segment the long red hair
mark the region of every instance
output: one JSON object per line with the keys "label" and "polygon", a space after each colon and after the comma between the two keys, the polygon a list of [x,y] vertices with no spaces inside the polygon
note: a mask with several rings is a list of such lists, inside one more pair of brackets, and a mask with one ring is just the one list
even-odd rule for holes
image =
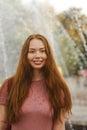
{"label": "long red hair", "polygon": [[[49,100],[54,112],[54,114],[53,118],[55,122],[58,118],[60,119],[61,108],[64,108],[69,114],[71,111],[72,103],[71,99],[71,95],[68,87],[64,79],[58,70],[57,66],[54,59],[50,46],[46,38],[43,36],[39,34],[33,34],[35,35],[30,35],[25,42],[22,48],[20,57],[16,72],[12,78],[7,81],[13,80],[12,81],[12,85],[8,94],[7,107],[7,120],[11,123],[16,122],[19,118],[20,113],[20,109],[24,101],[28,94],[32,80],[33,77],[32,76],[33,70],[30,65],[28,61],[27,56],[28,54],[30,41],[35,38],[38,39],[40,39],[43,43],[45,47],[47,56],[46,64],[45,65],[42,69],[46,85],[47,88],[49,93]],[[63,101],[61,99],[61,90],[63,91],[64,95],[64,104]]]}

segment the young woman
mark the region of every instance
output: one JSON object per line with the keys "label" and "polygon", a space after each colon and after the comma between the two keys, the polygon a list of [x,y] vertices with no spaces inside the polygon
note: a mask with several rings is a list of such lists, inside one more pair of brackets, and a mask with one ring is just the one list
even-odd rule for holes
{"label": "young woman", "polygon": [[[23,45],[19,61],[15,74],[4,82],[1,89],[0,96],[0,130],[5,130],[9,129],[14,130],[65,130],[65,123],[67,114],[71,113],[72,104],[70,92],[66,83],[59,71],[54,59],[53,56],[50,46],[46,38],[43,36],[39,34],[35,34],[29,36]],[[9,127],[9,123],[11,127],[10,129]]]}

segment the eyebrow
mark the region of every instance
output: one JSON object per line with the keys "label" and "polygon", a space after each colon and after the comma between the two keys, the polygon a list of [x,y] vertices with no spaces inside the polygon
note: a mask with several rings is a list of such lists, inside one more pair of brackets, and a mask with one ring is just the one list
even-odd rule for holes
{"label": "eyebrow", "polygon": [[[30,48],[28,49],[35,50],[36,50],[36,48]],[[45,47],[41,48],[38,49],[42,50],[40,49],[45,49]]]}

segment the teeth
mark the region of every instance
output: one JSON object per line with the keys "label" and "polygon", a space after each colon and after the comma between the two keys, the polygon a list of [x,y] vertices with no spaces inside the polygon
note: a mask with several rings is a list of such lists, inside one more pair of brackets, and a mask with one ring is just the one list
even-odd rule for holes
{"label": "teeth", "polygon": [[33,61],[36,62],[42,62],[40,61]]}
{"label": "teeth", "polygon": [[42,62],[42,60],[40,61],[33,61],[36,62]]}

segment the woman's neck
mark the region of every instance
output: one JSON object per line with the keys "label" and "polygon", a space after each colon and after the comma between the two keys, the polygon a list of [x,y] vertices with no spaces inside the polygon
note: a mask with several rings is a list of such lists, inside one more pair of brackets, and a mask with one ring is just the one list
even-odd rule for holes
{"label": "woman's neck", "polygon": [[33,77],[33,81],[35,81],[43,79],[43,75],[41,71],[35,70],[34,69]]}

